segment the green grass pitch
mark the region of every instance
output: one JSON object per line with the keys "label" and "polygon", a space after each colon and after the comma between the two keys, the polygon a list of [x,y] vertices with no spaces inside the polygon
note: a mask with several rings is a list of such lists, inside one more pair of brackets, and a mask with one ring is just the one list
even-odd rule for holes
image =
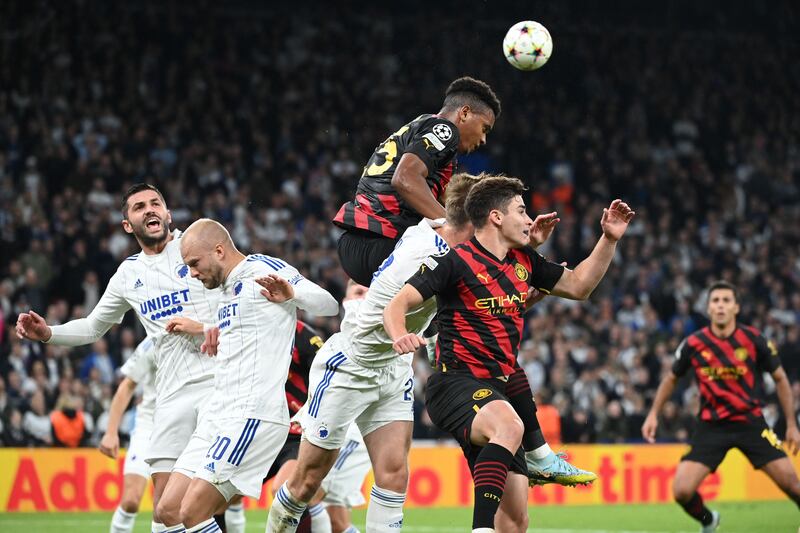
{"label": "green grass pitch", "polygon": [[[607,506],[530,507],[531,522],[529,530],[544,533],[660,532],[699,532],[699,525],[691,519],[675,504],[651,504],[647,505]],[[721,533],[742,532],[795,533],[800,525],[800,513],[795,505],[787,500],[745,503],[716,503],[711,506],[722,513]],[[0,515],[0,533],[50,533],[107,532],[111,513],[41,513],[35,514],[7,513]],[[403,531],[407,533],[453,533],[470,531],[471,513],[469,509],[458,508],[406,509]],[[266,517],[264,511],[250,511],[247,515],[247,532],[264,532]],[[145,533],[149,531],[150,512],[143,512],[137,518],[135,533]],[[364,533],[365,510],[360,509],[353,512],[354,522]]]}

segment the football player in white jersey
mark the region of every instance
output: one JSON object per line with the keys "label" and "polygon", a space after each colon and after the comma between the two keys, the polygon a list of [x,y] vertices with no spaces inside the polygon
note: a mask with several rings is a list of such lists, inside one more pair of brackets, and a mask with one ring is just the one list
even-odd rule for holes
{"label": "football player in white jersey", "polygon": [[120,383],[110,405],[107,429],[99,444],[99,451],[106,456],[116,459],[119,451],[119,441],[118,430],[121,419],[138,386],[142,387],[141,402],[137,405],[134,428],[126,454],[123,469],[123,489],[120,503],[112,518],[110,533],[131,533],[143,494],[150,474],[149,465],[144,461],[152,430],[155,401],[155,388],[154,384],[155,366],[154,358],[155,344],[149,337],[140,343],[133,354],[119,371],[125,376]]}
{"label": "football player in white jersey", "polygon": [[[395,532],[401,528],[408,474],[407,457],[411,442],[413,419],[413,372],[410,354],[398,357],[392,348],[392,340],[383,329],[383,309],[428,256],[447,253],[449,247],[470,238],[474,230],[463,212],[463,203],[469,190],[480,177],[461,174],[453,178],[447,190],[447,221],[424,219],[418,224],[407,229],[391,255],[386,259],[375,274],[365,298],[356,311],[345,315],[340,332],[331,336],[318,353],[311,370],[307,410],[302,421],[304,431],[296,469],[276,494],[267,522],[267,532],[295,532],[298,519],[335,463],[350,424],[355,422],[361,431],[372,462],[375,478],[367,513],[367,530],[371,532]],[[407,315],[409,329],[421,334],[429,325],[436,312],[436,301],[430,300]]]}
{"label": "football player in white jersey", "polygon": [[127,310],[133,309],[148,335],[155,343],[156,377],[156,403],[153,432],[147,458],[154,484],[155,521],[164,522],[158,514],[158,503],[176,461],[188,442],[196,425],[200,410],[213,385],[215,361],[200,353],[204,324],[213,323],[219,291],[206,289],[203,284],[192,278],[180,255],[180,230],[170,231],[171,217],[161,193],[153,185],[137,184],[128,189],[123,199],[123,229],[134,236],[143,251],[125,259],[111,279],[98,303],[86,318],[74,320],[62,325],[48,326],[43,318],[33,311],[19,314],[16,331],[21,338],[68,346],[88,345],[100,338],[116,323],[120,323]]}
{"label": "football player in white jersey", "polygon": [[[177,462],[175,476],[194,469],[194,476],[180,504],[180,519],[187,532],[201,531],[207,533],[220,530],[213,517],[237,494],[259,498],[263,479],[286,439],[289,421],[285,390],[296,327],[296,309],[302,309],[320,316],[336,315],[339,309],[338,302],[325,290],[303,277],[296,269],[279,259],[263,255],[245,256],[238,251],[224,227],[213,220],[200,219],[188,227],[181,244],[181,252],[192,277],[198,279],[209,289],[222,288],[215,325],[219,329],[215,386],[210,402],[209,416],[199,425],[186,449]],[[256,283],[256,278],[267,278],[266,299],[261,295],[262,287]]]}

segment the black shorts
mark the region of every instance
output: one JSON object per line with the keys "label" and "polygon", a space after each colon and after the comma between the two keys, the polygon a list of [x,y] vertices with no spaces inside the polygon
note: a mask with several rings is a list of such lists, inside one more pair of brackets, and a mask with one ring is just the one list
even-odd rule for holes
{"label": "black shorts", "polygon": [[337,249],[341,265],[348,276],[361,285],[369,286],[373,275],[381,264],[394,250],[397,240],[363,232],[346,231],[340,238],[337,244]]}
{"label": "black shorts", "polygon": [[694,461],[704,464],[714,472],[731,448],[738,448],[757,469],[774,460],[787,456],[780,446],[777,436],[762,419],[757,423],[735,422],[715,422],[699,421],[690,441],[691,448],[687,454],[680,459]]}
{"label": "black shorts", "polygon": [[[504,392],[505,383],[496,379],[479,379],[465,373],[447,373],[436,371],[430,377],[427,384],[426,407],[430,418],[437,427],[451,434],[460,445],[471,471],[482,447],[470,443],[471,425],[479,409],[492,401],[501,400],[509,401]],[[508,470],[524,475],[528,475],[523,448],[520,446]]]}
{"label": "black shorts", "polygon": [[289,433],[284,444],[263,481],[264,483],[276,476],[281,467],[290,460],[297,460],[301,437],[300,435],[293,434]]}

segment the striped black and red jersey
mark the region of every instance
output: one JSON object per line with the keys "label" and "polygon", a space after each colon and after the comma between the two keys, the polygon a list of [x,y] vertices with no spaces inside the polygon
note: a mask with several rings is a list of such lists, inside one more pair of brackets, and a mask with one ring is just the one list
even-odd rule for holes
{"label": "striped black and red jersey", "polygon": [[426,259],[408,283],[415,287],[425,299],[436,296],[438,309],[437,315],[439,334],[436,351],[436,367],[445,372],[467,372],[478,378],[506,378],[515,372],[517,356],[522,335],[526,299],[531,286],[549,293],[563,275],[564,267],[547,260],[530,247],[510,250],[503,260],[494,256],[474,237],[469,241],[457,246],[442,256],[433,256]]}
{"label": "striped black and red jersey", "polygon": [[[298,319],[296,327],[295,340],[285,390],[290,417],[295,415],[307,400],[308,392],[309,374],[313,360],[317,352],[323,345],[323,341],[316,331]],[[291,434],[301,434],[300,428],[293,425],[289,427]]]}
{"label": "striped black and red jersey", "polygon": [[355,199],[344,204],[333,219],[334,224],[348,230],[358,230],[393,239],[397,238],[409,227],[419,223],[422,217],[407,204],[394,188],[391,182],[396,168],[403,154],[410,153],[420,158],[426,166],[428,173],[426,181],[434,197],[441,200],[454,171],[459,140],[459,131],[453,123],[436,115],[425,114],[418,117],[398,130],[377,147],[365,167],[357,187]]}
{"label": "striped black and red jersey", "polygon": [[776,371],[780,366],[777,348],[756,329],[745,325],[738,325],[731,336],[724,338],[717,337],[708,326],[693,333],[683,340],[676,351],[676,358],[672,370],[676,376],[683,376],[690,368],[694,371],[701,396],[700,419],[704,421],[728,421],[753,422],[762,418],[763,373]]}

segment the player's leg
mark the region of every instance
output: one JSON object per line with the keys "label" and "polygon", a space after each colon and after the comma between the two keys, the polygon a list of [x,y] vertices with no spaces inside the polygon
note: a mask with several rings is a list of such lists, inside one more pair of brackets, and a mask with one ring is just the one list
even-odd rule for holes
{"label": "player's leg", "polygon": [[165,527],[158,513],[158,506],[169,479],[174,460],[160,460],[150,463],[151,469],[151,479],[153,483],[153,514],[151,528],[153,532],[158,533],[164,531]]}
{"label": "player's leg", "polygon": [[215,486],[203,479],[194,478],[185,492],[185,497],[182,501],[180,508],[180,519],[187,532],[201,531],[205,533],[210,533],[221,530],[214,519],[213,515],[224,510],[227,505],[227,500],[233,497],[236,489],[228,481]]}
{"label": "player's leg", "polygon": [[776,483],[776,485],[800,507],[800,482],[791,461],[787,456],[782,458],[773,460],[762,466],[763,471]]}
{"label": "player's leg", "polygon": [[676,501],[688,514],[704,526],[715,527],[714,522],[719,523],[719,515],[707,507],[697,489],[702,482],[713,470],[706,465],[692,460],[682,460],[677,467],[673,484],[673,494]]}
{"label": "player's leg", "polygon": [[171,531],[171,528],[178,528],[182,525],[180,515],[181,503],[192,480],[191,475],[187,475],[187,473],[174,471],[169,477],[165,487],[156,507],[158,518],[166,527],[166,531]]}
{"label": "player's leg", "polygon": [[699,421],[691,438],[689,452],[683,456],[677,468],[673,484],[673,494],[676,501],[687,513],[703,525],[705,531],[714,531],[719,524],[720,516],[717,511],[711,511],[705,504],[697,490],[703,479],[717,468],[737,437],[729,425],[722,426],[712,423]]}
{"label": "player's leg", "polygon": [[243,498],[241,495],[237,495],[232,498],[224,512],[224,522],[227,533],[244,533],[246,528],[246,518],[243,503]]}
{"label": "player's leg", "polygon": [[481,448],[475,459],[472,470],[474,485],[475,503],[473,513],[473,532],[492,531],[496,512],[502,499],[510,465],[514,459],[515,451],[520,449],[523,431],[523,424],[511,405],[506,400],[496,400],[484,404],[475,416],[471,424],[470,439],[471,444]]}
{"label": "player's leg", "polygon": [[527,529],[529,520],[527,503],[528,499],[528,477],[514,472],[509,472],[504,491],[503,497],[495,517],[495,530],[499,533],[524,533]]}
{"label": "player's leg", "polygon": [[122,497],[119,505],[113,515],[110,530],[111,533],[132,533],[140,502],[147,484],[147,477],[137,473],[125,473],[123,480],[123,488]]}
{"label": "player's leg", "polygon": [[413,423],[406,421],[394,421],[380,427],[364,435],[364,440],[374,471],[375,483],[371,490],[371,496],[367,511],[366,522],[368,531],[383,532],[395,531],[402,525],[403,511],[409,474],[408,467],[408,454],[411,442]]}
{"label": "player's leg", "polygon": [[376,382],[372,377],[374,371],[362,367],[349,359],[344,350],[349,348],[349,343],[339,334],[334,334],[316,354],[309,376],[309,396],[302,419],[303,434],[295,470],[286,482],[278,489],[268,517],[267,532],[295,532],[300,518],[331,468],[345,439],[347,429],[364,408],[377,398]]}
{"label": "player's leg", "polygon": [[[326,508],[320,502],[322,496],[321,489],[309,503],[305,514],[301,516],[298,529],[302,529],[303,520],[309,520],[313,533],[330,533],[330,520]],[[293,447],[294,453],[293,458],[284,460],[277,470],[274,475],[267,477],[272,479],[271,491],[274,499],[278,490],[289,478],[295,470],[297,463],[297,453],[299,446],[299,440]],[[281,456],[288,446],[285,445],[277,461],[281,461]]]}
{"label": "player's leg", "polygon": [[575,467],[565,459],[564,454],[554,452],[546,442],[537,418],[537,410],[531,389],[524,370],[520,369],[512,375],[506,386],[506,392],[509,402],[520,417],[524,425],[524,430],[522,442],[528,467],[530,485],[554,483],[570,486],[581,484],[588,484],[596,480],[597,476],[592,472]]}
{"label": "player's leg", "polygon": [[325,505],[329,516],[333,533],[356,533],[359,531],[352,524],[350,511],[352,507],[361,505],[366,502],[361,490],[366,476],[371,468],[371,462],[365,445],[357,427],[353,424],[347,433],[347,441],[343,447],[337,460],[333,467],[322,483],[322,501]]}
{"label": "player's leg", "polygon": [[290,533],[294,531],[299,523],[300,518],[319,489],[322,482],[335,461],[338,454],[338,449],[326,449],[306,440],[305,435],[300,444],[298,458],[295,468],[289,477],[277,490],[268,516],[267,531],[274,533],[283,532]]}
{"label": "player's leg", "polygon": [[792,464],[782,447],[780,440],[773,430],[767,426],[766,422],[762,420],[758,423],[752,424],[740,424],[737,434],[737,445],[755,468],[763,470],[790,499],[800,506],[800,482]]}

